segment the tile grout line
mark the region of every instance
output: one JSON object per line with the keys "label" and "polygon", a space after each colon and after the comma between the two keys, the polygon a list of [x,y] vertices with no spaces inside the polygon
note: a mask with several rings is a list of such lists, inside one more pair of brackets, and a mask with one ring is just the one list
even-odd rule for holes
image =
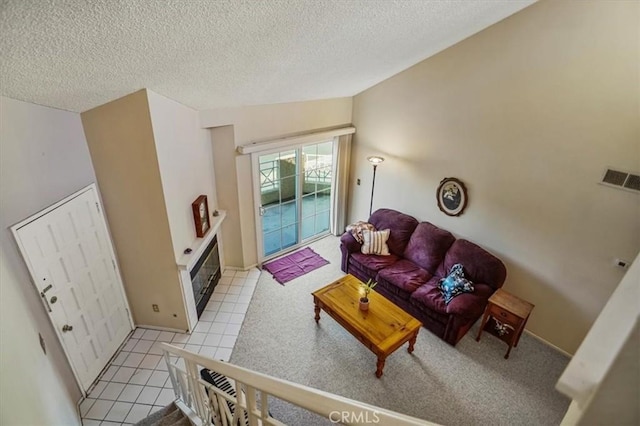
{"label": "tile grout line", "polygon": [[[192,346],[193,352],[216,358],[218,354],[225,355],[218,358],[229,361],[261,272],[255,268],[250,271],[225,271],[195,329],[191,334],[162,331],[138,327],[130,333],[92,387],[86,398],[80,404],[81,419],[96,422],[111,422],[127,424],[126,420],[136,406],[150,407],[146,415],[156,411],[154,407],[160,409],[167,404],[160,400],[162,395],[173,394],[173,387],[165,387],[169,381],[168,371],[160,366],[164,361],[159,353],[152,353],[157,343],[164,342],[184,348],[188,345]],[[124,404],[131,404],[121,421],[105,420],[116,405],[120,407]],[[98,401],[102,401],[101,406],[111,404],[101,417],[86,417],[93,409]],[[137,402],[147,388],[157,393],[152,402]],[[129,389],[140,388],[132,402],[118,399]],[[112,400],[101,398],[110,385],[117,385],[109,389],[116,389],[122,386]],[[164,376],[161,387],[148,384],[156,373],[160,373],[160,377]],[[147,375],[142,384],[133,382],[135,376],[141,374]],[[210,336],[217,345],[208,345],[204,344]],[[201,318],[207,312],[211,312],[206,318],[213,321],[205,321]],[[94,401],[85,407],[81,406],[88,400]],[[198,335],[192,341],[200,343],[191,343],[194,334]],[[206,331],[196,331],[198,326]],[[214,332],[213,324],[218,324]],[[161,357],[155,360],[156,355]]]}

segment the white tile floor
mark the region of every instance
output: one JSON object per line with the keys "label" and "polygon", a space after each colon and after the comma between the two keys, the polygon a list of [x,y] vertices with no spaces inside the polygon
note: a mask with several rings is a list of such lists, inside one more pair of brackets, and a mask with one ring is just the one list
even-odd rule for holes
{"label": "white tile floor", "polygon": [[137,328],[114,358],[80,406],[83,426],[133,424],[174,400],[174,396],[164,359],[158,346],[159,342],[169,342],[173,345],[217,359],[228,361],[230,357],[260,274],[258,269],[247,271],[228,270],[224,272],[192,335],[186,334]]}

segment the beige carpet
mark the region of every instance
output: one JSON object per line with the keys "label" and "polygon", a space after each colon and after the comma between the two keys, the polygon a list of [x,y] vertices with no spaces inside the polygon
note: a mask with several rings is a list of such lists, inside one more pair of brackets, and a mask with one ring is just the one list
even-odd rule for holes
{"label": "beige carpet", "polygon": [[[505,344],[492,336],[484,335],[480,343],[474,340],[478,324],[453,348],[424,328],[420,331],[414,353],[410,355],[403,347],[387,358],[383,376],[379,380],[375,376],[376,357],[331,318],[322,312],[319,326],[314,321],[313,299],[310,293],[343,275],[340,269],[339,239],[328,237],[310,245],[314,250],[332,263],[281,286],[265,271],[261,275],[231,358],[232,363],[295,382],[445,425],[558,425],[562,419],[570,401],[554,389],[555,383],[569,361],[566,357],[525,333],[516,349],[512,350],[509,361],[503,358],[507,348]],[[330,424],[329,421],[278,401],[272,401],[271,412],[274,417],[290,425]]]}

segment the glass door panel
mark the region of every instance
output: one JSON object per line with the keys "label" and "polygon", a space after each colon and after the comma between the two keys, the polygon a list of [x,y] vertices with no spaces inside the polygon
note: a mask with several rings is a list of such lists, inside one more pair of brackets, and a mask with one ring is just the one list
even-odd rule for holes
{"label": "glass door panel", "polygon": [[316,234],[328,231],[330,224],[331,196],[331,188],[329,187],[328,189],[322,190],[317,193],[316,198],[316,228],[315,230]]}
{"label": "glass door panel", "polygon": [[262,217],[263,251],[266,257],[298,243],[297,183],[298,179],[298,154],[296,150],[289,150],[277,153],[259,156],[260,190],[260,213]]}
{"label": "glass door panel", "polygon": [[311,193],[303,196],[302,201],[302,239],[304,240],[310,238],[316,234],[315,229],[315,223],[314,219],[315,215],[315,193]]}
{"label": "glass door panel", "polygon": [[333,161],[333,140],[323,143],[305,146],[302,150],[304,162],[303,173],[302,221],[302,236],[303,240],[313,237],[329,230],[329,223]]}
{"label": "glass door panel", "polygon": [[258,163],[260,183],[260,209],[263,243],[263,257],[268,257],[311,238],[328,231],[331,206],[331,192],[333,161],[333,140],[323,143],[304,146],[297,149],[262,155],[258,156]]}

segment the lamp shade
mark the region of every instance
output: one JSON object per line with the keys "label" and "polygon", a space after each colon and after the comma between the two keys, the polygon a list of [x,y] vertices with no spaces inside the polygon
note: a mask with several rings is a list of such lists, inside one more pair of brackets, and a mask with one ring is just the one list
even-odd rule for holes
{"label": "lamp shade", "polygon": [[384,158],[379,156],[371,156],[367,157],[367,159],[371,164],[376,165],[377,165],[383,162],[384,160]]}

